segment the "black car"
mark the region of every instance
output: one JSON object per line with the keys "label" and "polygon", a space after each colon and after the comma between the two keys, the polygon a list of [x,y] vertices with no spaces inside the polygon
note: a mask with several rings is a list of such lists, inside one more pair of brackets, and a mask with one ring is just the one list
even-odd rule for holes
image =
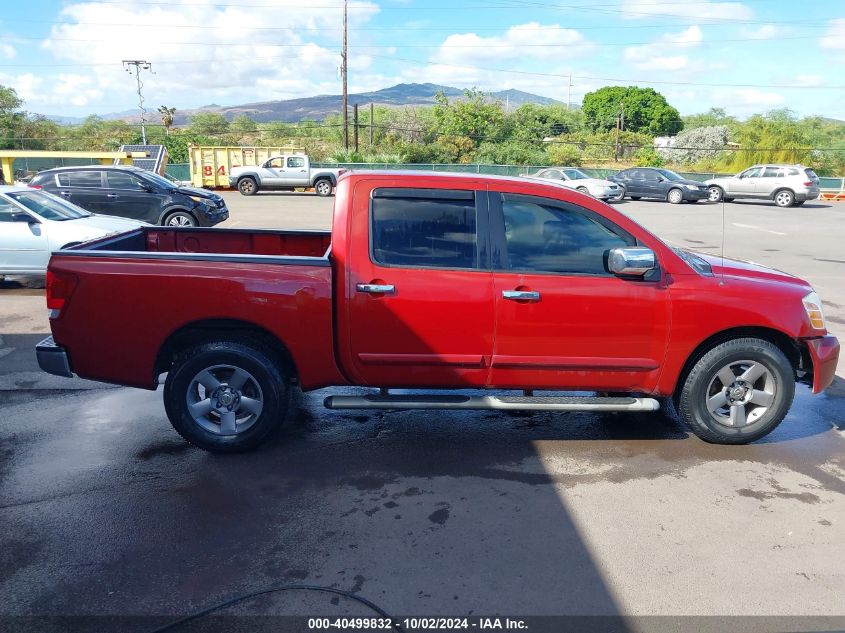
{"label": "black car", "polygon": [[705,183],[687,179],[670,170],[659,168],[636,167],[624,170],[607,178],[609,180],[625,186],[626,195],[633,200],[638,200],[642,198],[654,198],[668,201],[673,204],[678,204],[683,201],[694,202],[708,199],[709,195],[708,187]]}
{"label": "black car", "polygon": [[212,191],[179,185],[155,173],[131,166],[94,166],[56,168],[42,171],[31,180],[29,185],[57,195],[93,213],[129,218],[153,224],[180,227],[196,226],[209,227],[226,220],[230,215],[223,198]]}

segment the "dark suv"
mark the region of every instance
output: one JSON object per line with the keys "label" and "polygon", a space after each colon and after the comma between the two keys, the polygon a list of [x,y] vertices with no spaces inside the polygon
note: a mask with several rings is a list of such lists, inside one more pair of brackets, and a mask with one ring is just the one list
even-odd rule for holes
{"label": "dark suv", "polygon": [[29,183],[30,187],[39,188],[57,195],[93,213],[122,217],[145,221],[152,224],[171,226],[192,226],[211,227],[230,217],[224,200],[220,195],[205,189],[181,186],[155,173],[131,166],[94,166],[54,168],[40,172]]}
{"label": "dark suv", "polygon": [[654,198],[667,201],[673,204],[678,204],[684,201],[695,202],[709,199],[709,191],[706,183],[687,179],[668,169],[658,168],[637,167],[624,170],[608,177],[608,180],[624,186],[626,195],[633,200],[638,200],[642,198]]}

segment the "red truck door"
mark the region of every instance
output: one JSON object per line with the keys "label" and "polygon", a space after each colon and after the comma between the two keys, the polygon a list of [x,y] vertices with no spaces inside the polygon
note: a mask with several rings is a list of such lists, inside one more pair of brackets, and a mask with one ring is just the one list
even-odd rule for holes
{"label": "red truck door", "polygon": [[486,193],[465,189],[421,188],[400,187],[398,181],[359,181],[354,188],[348,245],[346,291],[348,346],[340,352],[345,367],[353,372],[358,383],[376,386],[436,387],[483,386],[487,379],[492,348],[494,305],[491,273],[489,269]]}
{"label": "red truck door", "polygon": [[496,310],[496,325],[490,384],[499,387],[561,387],[590,390],[650,390],[655,386],[666,349],[668,330],[668,290],[657,273],[653,279],[623,279],[607,272],[605,260],[608,249],[635,245],[635,238],[596,213],[570,203],[539,197],[491,191],[489,204]]}

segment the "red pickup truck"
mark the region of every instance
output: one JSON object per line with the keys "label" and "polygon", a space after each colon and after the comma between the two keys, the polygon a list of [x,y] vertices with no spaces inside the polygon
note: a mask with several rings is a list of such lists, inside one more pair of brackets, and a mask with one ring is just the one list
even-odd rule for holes
{"label": "red pickup truck", "polygon": [[360,172],[344,175],[338,182],[331,232],[146,227],[57,252],[48,266],[47,298],[53,336],[36,346],[40,365],[45,371],[154,390],[165,373],[164,404],[173,426],[189,442],[212,451],[246,450],[257,446],[279,427],[288,408],[290,390],[354,385],[374,388],[364,395],[330,395],[324,403],[331,408],[516,409],[558,411],[652,411],[670,397],[688,428],[705,441],[737,445],[763,437],[781,422],[792,403],[796,381],[806,382],[816,394],[832,383],[839,352],[839,342],[826,331],[821,301],[806,282],[770,268],[673,249],[624,215],[588,196],[552,183],[474,175]]}

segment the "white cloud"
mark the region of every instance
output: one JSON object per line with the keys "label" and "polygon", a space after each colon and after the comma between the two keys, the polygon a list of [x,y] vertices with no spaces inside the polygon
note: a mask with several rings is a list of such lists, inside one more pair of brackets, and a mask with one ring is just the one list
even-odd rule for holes
{"label": "white cloud", "polygon": [[7,59],[12,59],[16,57],[17,51],[12,45],[8,44],[0,44],[0,55]]}
{"label": "white cloud", "polygon": [[[125,104],[120,109],[131,108],[136,102],[134,79],[124,72],[121,60],[140,59],[151,61],[153,74],[142,72],[145,102],[149,109],[165,104],[184,108],[212,103],[236,104],[340,92],[337,69],[340,63],[339,13],[318,7],[309,10],[298,0],[278,0],[270,7],[223,6],[207,0],[164,7],[136,0],[127,0],[119,4],[79,2],[65,6],[58,17],[69,24],[55,24],[41,47],[52,54],[60,64],[77,64],[71,74],[53,78],[48,94],[39,94],[30,100],[36,105],[113,106],[117,101]],[[356,10],[349,12],[350,27],[360,26],[378,12],[378,6],[369,0],[356,0]],[[365,54],[350,55],[350,70],[365,71],[373,60]]]}
{"label": "white cloud", "polygon": [[808,75],[798,75],[795,79],[795,84],[802,87],[814,87],[821,86],[825,84],[825,79],[821,75],[812,74]]}
{"label": "white cloud", "polygon": [[739,32],[742,37],[751,40],[765,40],[772,39],[777,36],[784,34],[787,30],[786,28],[770,24],[766,24],[755,28],[743,27]]}
{"label": "white cloud", "polygon": [[686,3],[678,1],[667,3],[654,2],[654,0],[624,0],[620,6],[620,10],[624,13],[624,17],[631,19],[638,19],[648,17],[654,17],[673,16],[697,19],[705,23],[709,20],[731,19],[735,20],[748,19],[754,15],[751,8],[739,2],[696,2],[692,0]]}
{"label": "white cloud", "polygon": [[826,33],[820,40],[820,46],[825,49],[834,50],[845,50],[845,18],[840,18],[829,21]]}
{"label": "white cloud", "polygon": [[703,35],[699,26],[695,25],[678,33],[665,34],[653,43],[625,48],[623,55],[624,59],[638,69],[643,70],[658,70],[675,71],[685,69],[689,66],[689,58],[682,53],[686,50],[697,47],[703,40]]}
{"label": "white cloud", "polygon": [[727,91],[727,96],[729,101],[738,101],[745,106],[762,107],[770,107],[782,104],[785,100],[783,95],[778,93],[763,90],[756,88],[736,88]]}
{"label": "white cloud", "polygon": [[569,59],[577,58],[595,50],[595,45],[587,41],[581,33],[573,29],[563,28],[556,24],[550,25],[542,25],[536,22],[512,26],[500,36],[483,37],[473,33],[452,34],[446,38],[430,59],[435,62],[468,64],[497,62],[506,67],[512,67],[514,60],[529,58],[552,59],[556,67]]}

